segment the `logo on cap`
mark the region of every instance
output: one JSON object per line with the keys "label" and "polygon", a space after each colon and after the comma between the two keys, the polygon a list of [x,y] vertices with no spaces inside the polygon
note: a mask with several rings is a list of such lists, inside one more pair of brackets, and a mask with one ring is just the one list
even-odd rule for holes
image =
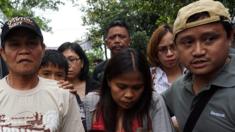
{"label": "logo on cap", "polygon": [[10,29],[16,26],[21,25],[24,23],[25,24],[26,24],[30,25],[35,26],[34,22],[30,19],[25,17],[16,17],[12,19],[7,22],[7,24],[9,28]]}
{"label": "logo on cap", "polygon": [[36,22],[32,19],[28,17],[15,17],[11,19],[4,24],[2,28],[1,41],[2,48],[4,46],[4,42],[7,37],[7,36],[13,29],[18,28],[25,28],[30,30],[35,33],[43,40],[43,36],[39,27]]}

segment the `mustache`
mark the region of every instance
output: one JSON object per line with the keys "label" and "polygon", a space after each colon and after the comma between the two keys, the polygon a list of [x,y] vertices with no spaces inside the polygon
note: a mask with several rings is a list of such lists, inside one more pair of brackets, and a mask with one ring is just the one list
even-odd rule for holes
{"label": "mustache", "polygon": [[118,45],[114,45],[109,49],[113,50],[111,49],[117,49],[125,47],[126,46]]}
{"label": "mustache", "polygon": [[209,59],[205,58],[201,58],[199,59],[198,57],[197,59],[193,59],[191,62],[191,64],[193,64],[205,62],[209,61]]}

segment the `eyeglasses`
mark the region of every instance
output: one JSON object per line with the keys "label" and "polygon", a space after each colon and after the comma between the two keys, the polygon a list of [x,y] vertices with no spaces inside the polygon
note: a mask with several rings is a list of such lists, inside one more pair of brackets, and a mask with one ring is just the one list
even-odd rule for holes
{"label": "eyeglasses", "polygon": [[74,63],[78,61],[79,60],[81,59],[78,57],[68,57],[67,59],[69,63]]}
{"label": "eyeglasses", "polygon": [[159,53],[163,54],[167,54],[169,50],[172,52],[176,50],[176,48],[174,44],[171,44],[167,46],[162,46],[158,48]]}

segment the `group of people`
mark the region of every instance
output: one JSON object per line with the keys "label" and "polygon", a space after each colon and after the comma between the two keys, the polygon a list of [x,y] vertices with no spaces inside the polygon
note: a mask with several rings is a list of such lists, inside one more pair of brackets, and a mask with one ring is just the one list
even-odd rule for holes
{"label": "group of people", "polygon": [[122,21],[112,21],[105,31],[105,42],[111,53],[111,58],[97,65],[92,76],[89,78],[89,62],[85,53],[77,43],[65,42],[56,49],[46,49],[40,28],[34,20],[28,17],[15,17],[6,22],[2,28],[0,53],[8,69],[8,74],[0,80],[0,132],[7,132],[19,131],[52,132],[141,132],[205,132],[209,131],[220,132],[235,132],[235,106],[232,102],[235,98],[235,64],[235,52],[230,49],[233,38],[233,28],[228,10],[222,3],[212,0],[199,0],[183,7],[179,10],[172,29],[170,25],[164,24],[158,27],[152,34],[147,47],[147,57],[137,50],[131,48],[131,37],[127,24]]}

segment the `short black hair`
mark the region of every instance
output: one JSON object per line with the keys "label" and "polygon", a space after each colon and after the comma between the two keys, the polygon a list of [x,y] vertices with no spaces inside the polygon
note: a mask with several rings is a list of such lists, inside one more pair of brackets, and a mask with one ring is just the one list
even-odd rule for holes
{"label": "short black hair", "polygon": [[105,31],[104,37],[106,38],[108,33],[110,29],[117,26],[125,28],[127,30],[129,37],[130,35],[129,28],[126,22],[121,20],[115,20],[111,22],[108,26]]}
{"label": "short black hair", "polygon": [[75,52],[80,58],[83,62],[83,67],[80,72],[78,76],[79,79],[82,80],[87,80],[89,76],[88,77],[89,69],[89,61],[84,51],[79,44],[75,42],[74,43],[68,42],[63,43],[60,47],[59,45],[58,51],[62,53],[66,50],[69,49]]}
{"label": "short black hair", "polygon": [[52,49],[47,49],[45,52],[44,57],[43,55],[42,61],[40,67],[40,68],[42,67],[46,67],[50,64],[55,65],[53,66],[58,66],[59,68],[64,69],[64,70],[67,76],[68,70],[68,62],[66,58],[65,58],[63,54],[56,50]]}

